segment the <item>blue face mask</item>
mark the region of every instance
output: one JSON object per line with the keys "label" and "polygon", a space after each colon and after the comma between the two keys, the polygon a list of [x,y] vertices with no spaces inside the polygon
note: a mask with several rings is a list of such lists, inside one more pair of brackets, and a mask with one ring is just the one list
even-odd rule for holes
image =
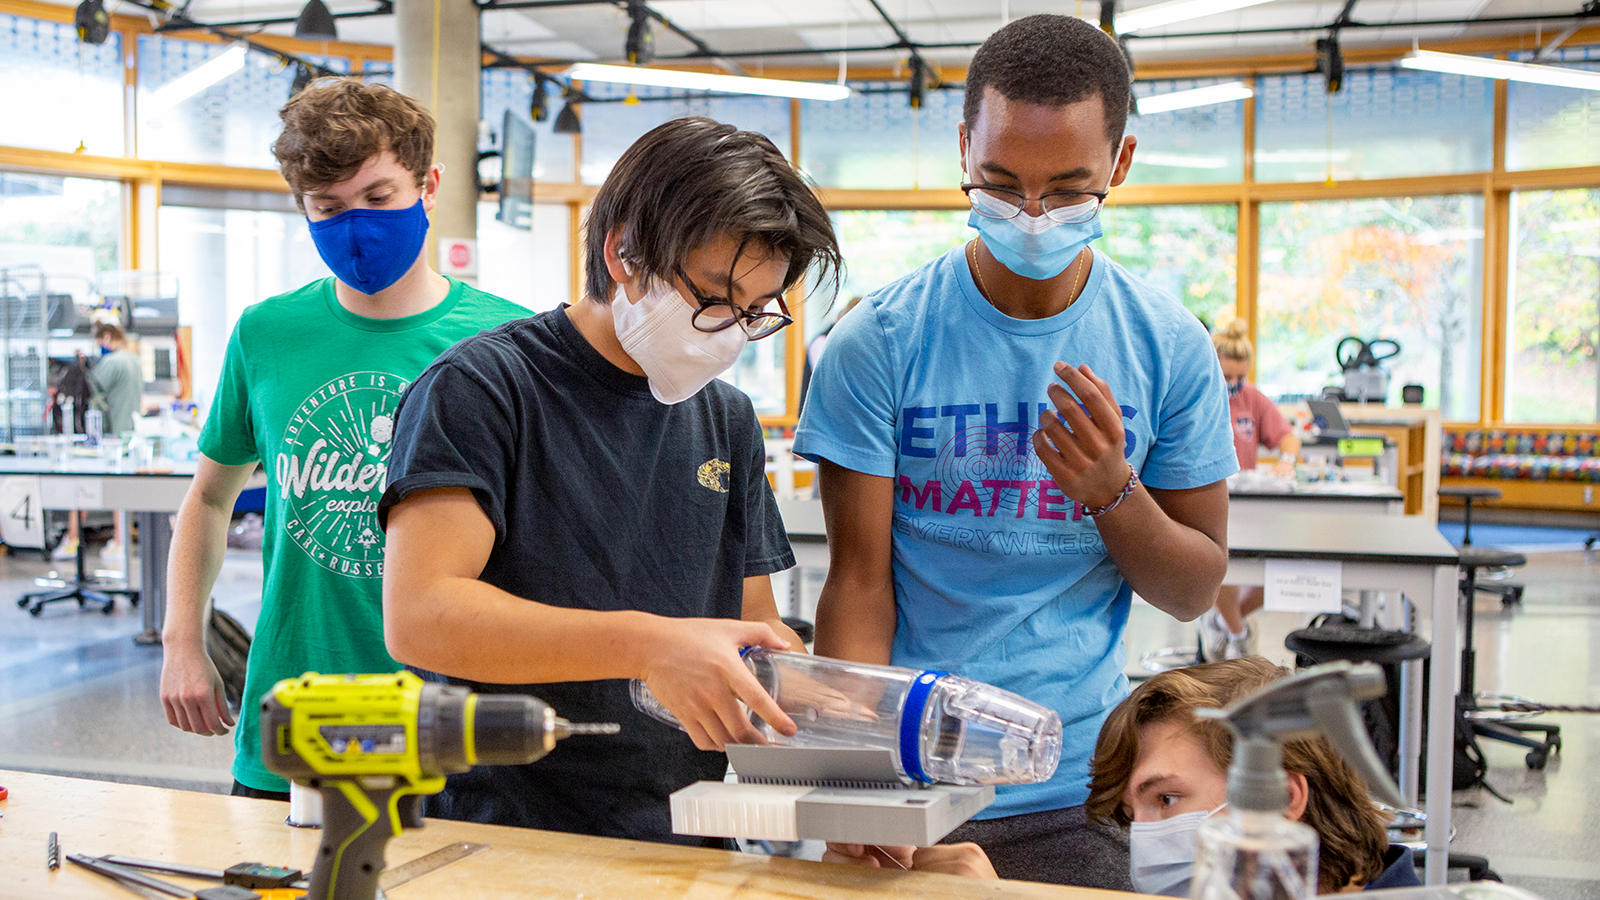
{"label": "blue face mask", "polygon": [[375,294],[393,285],[414,265],[423,246],[428,227],[426,212],[420,199],[415,205],[401,210],[351,209],[325,220],[309,223],[311,237],[321,257],[338,279],[363,294]]}
{"label": "blue face mask", "polygon": [[1010,219],[998,219],[981,215],[975,210],[969,214],[969,226],[977,229],[990,253],[1003,265],[1017,275],[1034,280],[1048,280],[1061,274],[1088,245],[1103,234],[1098,216],[1086,222],[1073,224],[1058,223],[1047,216],[1033,216],[1023,212]]}

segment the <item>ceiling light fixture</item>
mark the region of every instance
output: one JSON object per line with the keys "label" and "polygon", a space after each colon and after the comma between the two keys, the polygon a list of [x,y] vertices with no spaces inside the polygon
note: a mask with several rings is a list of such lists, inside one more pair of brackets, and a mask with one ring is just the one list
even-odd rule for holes
{"label": "ceiling light fixture", "polygon": [[753,95],[775,96],[828,101],[844,99],[853,93],[849,86],[832,83],[818,83],[661,69],[586,63],[579,63],[566,70],[564,74],[574,80],[672,88]]}
{"label": "ceiling light fixture", "polygon": [[643,0],[628,0],[627,8],[630,19],[630,25],[625,42],[625,58],[633,65],[649,65],[655,58],[655,42],[649,14]]}
{"label": "ceiling light fixture", "polygon": [[536,122],[544,122],[548,117],[548,107],[547,90],[544,78],[535,75],[535,85],[531,99],[530,118]]}
{"label": "ceiling light fixture", "polygon": [[74,16],[75,28],[80,41],[90,44],[102,44],[107,40],[110,30],[110,18],[103,6],[102,0],[84,0],[76,8]]}
{"label": "ceiling light fixture", "polygon": [[575,103],[569,101],[556,116],[551,129],[556,134],[571,135],[581,134],[581,121],[578,116]]}
{"label": "ceiling light fixture", "polygon": [[1116,32],[1123,34],[1205,17],[1262,4],[1271,0],[1174,0],[1132,10],[1125,10],[1116,15],[1114,21]]}
{"label": "ceiling light fixture", "polygon": [[1327,38],[1318,39],[1315,44],[1317,61],[1316,70],[1324,76],[1325,89],[1328,94],[1337,94],[1342,88],[1342,83],[1345,72],[1345,65],[1337,35],[1337,30],[1333,30]]}
{"label": "ceiling light fixture", "polygon": [[166,84],[152,93],[144,105],[149,111],[158,112],[175,106],[238,72],[245,64],[248,51],[244,44],[238,42],[216,58]]}
{"label": "ceiling light fixture", "polygon": [[909,106],[914,109],[919,109],[923,106],[928,82],[928,70],[926,64],[919,55],[913,54],[910,59]]}
{"label": "ceiling light fixture", "polygon": [[1503,79],[1577,89],[1600,90],[1600,72],[1547,65],[1531,64],[1466,55],[1420,50],[1414,50],[1399,61],[1400,67],[1486,78]]}
{"label": "ceiling light fixture", "polygon": [[1146,115],[1219,104],[1241,100],[1253,96],[1253,90],[1241,81],[1235,81],[1190,90],[1176,91],[1137,99],[1139,115]]}
{"label": "ceiling light fixture", "polygon": [[294,35],[297,39],[314,42],[337,41],[336,23],[333,16],[323,0],[308,0],[295,21]]}

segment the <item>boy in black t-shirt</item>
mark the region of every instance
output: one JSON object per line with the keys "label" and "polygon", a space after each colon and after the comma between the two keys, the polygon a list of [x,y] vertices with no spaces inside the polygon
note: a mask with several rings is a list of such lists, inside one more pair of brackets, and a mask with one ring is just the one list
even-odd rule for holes
{"label": "boy in black t-shirt", "polygon": [[[660,125],[626,152],[594,199],[586,226],[586,292],[577,304],[488,331],[451,349],[417,380],[400,405],[381,516],[389,533],[383,599],[388,648],[398,660],[477,690],[531,692],[574,721],[620,721],[620,736],[570,738],[534,765],[477,769],[453,778],[428,811],[444,817],[646,840],[699,842],[671,835],[667,794],[697,780],[722,778],[725,743],[761,741],[737,702],[741,700],[784,734],[795,728],[738,659],[748,645],[801,649],[801,641],[780,622],[768,576],[795,563],[766,480],[763,438],[749,398],[714,377],[733,364],[748,340],[766,338],[790,322],[781,296],[815,266],[837,278],[839,254],[827,215],[812,191],[768,139],[700,117]],[[688,729],[689,738],[633,710],[626,691],[629,678],[641,678]]]}

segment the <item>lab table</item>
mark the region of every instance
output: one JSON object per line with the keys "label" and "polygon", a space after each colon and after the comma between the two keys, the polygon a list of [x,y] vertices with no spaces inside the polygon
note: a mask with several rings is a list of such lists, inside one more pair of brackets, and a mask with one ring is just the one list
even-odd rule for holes
{"label": "lab table", "polygon": [[1230,510],[1251,511],[1263,509],[1318,513],[1371,513],[1397,515],[1403,512],[1405,495],[1394,486],[1373,482],[1326,482],[1296,483],[1285,481],[1281,488],[1261,482],[1229,488]]}
{"label": "lab table", "polygon": [[[108,466],[101,460],[90,458],[73,459],[63,466],[53,466],[48,458],[0,457],[0,477],[38,477],[40,484],[40,504],[42,508],[132,512],[136,517],[140,538],[140,594],[144,628],[135,640],[140,643],[158,643],[165,611],[167,555],[172,533],[168,515],[179,510],[198,469],[195,463],[175,463],[169,471],[136,471],[129,460],[120,466]],[[258,471],[247,486],[265,484],[264,476]],[[125,547],[124,572],[128,570]]]}
{"label": "lab table", "polygon": [[[488,848],[386,892],[395,900],[448,896],[455,899],[522,898],[673,900],[789,900],[796,897],[849,900],[882,896],[958,900],[999,897],[1020,900],[1104,900],[1135,895],[1021,882],[999,882],[947,875],[877,869],[536,830],[428,819],[423,830],[407,830],[389,842],[385,859],[394,867],[457,841],[484,843]],[[285,826],[286,803],[3,771],[0,784],[9,787],[10,800],[0,802],[0,897],[117,900],[137,896],[109,879],[65,861],[65,854],[120,855],[218,869],[247,861],[310,869],[322,831]],[[47,834],[57,831],[63,860],[59,872],[45,866]],[[162,880],[199,888],[209,884],[162,874]]]}
{"label": "lab table", "polygon": [[[1431,670],[1434,674],[1425,704],[1421,695],[1421,661],[1408,663],[1402,668],[1402,708],[1407,711],[1400,741],[1400,787],[1413,806],[1418,796],[1422,717],[1425,713],[1430,735],[1453,735],[1454,695],[1456,689],[1457,551],[1440,534],[1434,524],[1422,517],[1363,513],[1310,512],[1280,505],[1251,508],[1229,503],[1229,566],[1223,583],[1244,586],[1264,584],[1267,559],[1334,561],[1341,563],[1343,588],[1402,592],[1430,614]],[[1425,810],[1428,815],[1425,837],[1431,851],[1427,856],[1427,883],[1444,884],[1450,819],[1452,741],[1437,739],[1429,744]],[[780,512],[801,565],[826,566],[826,535],[820,500],[780,501]],[[1391,619],[1389,628],[1402,624]]]}

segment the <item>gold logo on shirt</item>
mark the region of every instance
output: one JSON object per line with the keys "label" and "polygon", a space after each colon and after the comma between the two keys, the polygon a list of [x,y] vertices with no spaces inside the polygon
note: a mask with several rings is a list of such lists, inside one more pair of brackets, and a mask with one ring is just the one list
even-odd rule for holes
{"label": "gold logo on shirt", "polygon": [[700,484],[711,490],[723,493],[727,493],[729,489],[727,481],[731,468],[728,462],[713,458],[700,466],[697,471],[697,478]]}

